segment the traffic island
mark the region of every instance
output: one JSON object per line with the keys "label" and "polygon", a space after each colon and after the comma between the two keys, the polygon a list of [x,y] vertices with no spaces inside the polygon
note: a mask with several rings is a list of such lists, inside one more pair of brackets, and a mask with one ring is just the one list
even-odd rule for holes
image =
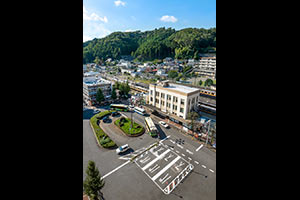
{"label": "traffic island", "polygon": [[96,138],[98,145],[103,147],[106,148],[114,148],[117,146],[114,141],[112,141],[108,135],[100,128],[99,123],[101,123],[100,120],[104,117],[111,114],[112,111],[108,110],[110,111],[105,111],[95,115],[90,119],[90,124]]}
{"label": "traffic island", "polygon": [[136,137],[142,135],[145,131],[144,127],[135,122],[133,122],[133,125],[131,129],[131,120],[127,118],[123,117],[120,117],[122,118],[116,120],[114,123],[115,125],[121,129],[123,133],[130,137]]}

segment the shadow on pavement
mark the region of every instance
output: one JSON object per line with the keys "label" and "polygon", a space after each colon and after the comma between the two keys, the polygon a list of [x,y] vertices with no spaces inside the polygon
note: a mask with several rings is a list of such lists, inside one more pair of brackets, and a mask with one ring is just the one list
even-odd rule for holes
{"label": "shadow on pavement", "polygon": [[205,178],[207,178],[207,175],[197,172],[193,170],[192,173],[193,173],[203,176]]}
{"label": "shadow on pavement", "polygon": [[166,138],[166,134],[165,133],[159,125],[156,125],[157,129],[159,133],[159,139],[161,139],[161,140],[165,138]]}
{"label": "shadow on pavement", "polygon": [[92,109],[88,109],[84,111],[83,112],[83,120],[88,119],[89,119],[96,114],[92,113],[95,111]]}
{"label": "shadow on pavement", "polygon": [[126,151],[118,154],[121,156],[123,156],[134,152],[135,151],[131,148],[130,148]]}

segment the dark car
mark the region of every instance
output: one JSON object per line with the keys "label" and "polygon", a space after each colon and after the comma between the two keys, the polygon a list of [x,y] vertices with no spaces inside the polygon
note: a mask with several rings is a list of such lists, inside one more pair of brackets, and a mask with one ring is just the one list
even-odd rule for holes
{"label": "dark car", "polygon": [[107,122],[109,121],[109,117],[107,116],[106,116],[102,118],[102,121],[106,123]]}
{"label": "dark car", "polygon": [[114,117],[119,115],[119,113],[117,112],[113,112],[110,114]]}

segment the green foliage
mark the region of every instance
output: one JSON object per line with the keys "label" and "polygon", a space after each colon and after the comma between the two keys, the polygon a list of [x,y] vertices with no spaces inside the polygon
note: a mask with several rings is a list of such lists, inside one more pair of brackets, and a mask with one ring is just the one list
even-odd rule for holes
{"label": "green foliage", "polygon": [[200,87],[203,83],[203,81],[201,79],[199,82]]}
{"label": "green foliage", "polygon": [[204,84],[204,85],[209,87],[210,86],[213,84],[213,80],[211,79],[207,79]]}
{"label": "green foliage", "polygon": [[[131,135],[135,135],[140,134],[144,131],[144,127],[143,127],[135,122],[131,123],[133,122],[131,120],[127,118],[128,119],[124,118],[124,119],[121,118],[115,121],[115,125],[116,125],[125,133]],[[132,129],[131,127],[132,125]]]}
{"label": "green foliage", "polygon": [[[107,58],[120,59],[122,55],[131,55],[137,61],[150,61],[156,59],[162,59],[166,57],[174,57],[180,59],[185,59],[192,58],[199,59],[199,53],[205,53],[217,50],[216,49],[216,28],[204,29],[192,28],[188,28],[176,31],[170,28],[166,29],[163,27],[155,30],[142,32],[138,31],[134,32],[115,32],[104,38],[91,40],[83,43],[83,64],[93,62],[97,57],[102,60],[106,60]],[[161,62],[157,60],[156,62]]]}
{"label": "green foliage", "polygon": [[98,88],[96,95],[96,101],[100,103],[103,101],[105,100],[103,99],[105,99],[102,91],[101,88]]}
{"label": "green foliage", "polygon": [[114,87],[112,90],[111,97],[114,101],[117,97],[116,90]]}
{"label": "green foliage", "polygon": [[105,183],[101,178],[100,172],[99,172],[98,168],[96,168],[95,164],[93,161],[89,161],[88,164],[86,171],[86,178],[83,183],[84,192],[88,195],[91,200],[99,200],[103,198],[103,195],[101,191],[100,190],[104,187]]}
{"label": "green foliage", "polygon": [[176,78],[178,75],[178,74],[177,70],[170,70],[168,73],[168,77],[174,79],[172,78]]}

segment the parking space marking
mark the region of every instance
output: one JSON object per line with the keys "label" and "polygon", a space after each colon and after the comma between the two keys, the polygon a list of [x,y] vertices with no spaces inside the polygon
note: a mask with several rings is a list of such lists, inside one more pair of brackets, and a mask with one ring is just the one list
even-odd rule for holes
{"label": "parking space marking", "polygon": [[175,143],[176,142],[170,139],[170,140],[174,145]]}
{"label": "parking space marking", "polygon": [[204,165],[201,166],[204,168],[206,168],[206,166]]}
{"label": "parking space marking", "polygon": [[180,152],[176,150],[176,154],[177,152],[179,155]]}
{"label": "parking space marking", "polygon": [[157,160],[162,159],[165,155],[171,151],[172,150],[168,149],[167,150],[157,157],[150,162],[141,169],[144,170],[145,170],[155,163]]}
{"label": "parking space marking", "polygon": [[195,150],[198,151],[203,147],[203,144],[202,144]]}
{"label": "parking space marking", "polygon": [[178,144],[176,145],[181,148],[182,150],[183,148],[184,147]]}
{"label": "parking space marking", "polygon": [[199,162],[195,161],[193,161],[197,164],[199,164]]}
{"label": "parking space marking", "polygon": [[214,171],[210,169],[208,170],[211,171],[213,174],[214,172]]}
{"label": "parking space marking", "polygon": [[188,157],[189,160],[192,160],[192,158]]}
{"label": "parking space marking", "polygon": [[182,156],[185,156],[185,154],[182,154]]}
{"label": "parking space marking", "polygon": [[167,170],[181,158],[182,157],[178,156],[173,160],[171,161],[173,162],[171,162],[160,171],[152,178],[151,177],[152,181],[154,181]]}

